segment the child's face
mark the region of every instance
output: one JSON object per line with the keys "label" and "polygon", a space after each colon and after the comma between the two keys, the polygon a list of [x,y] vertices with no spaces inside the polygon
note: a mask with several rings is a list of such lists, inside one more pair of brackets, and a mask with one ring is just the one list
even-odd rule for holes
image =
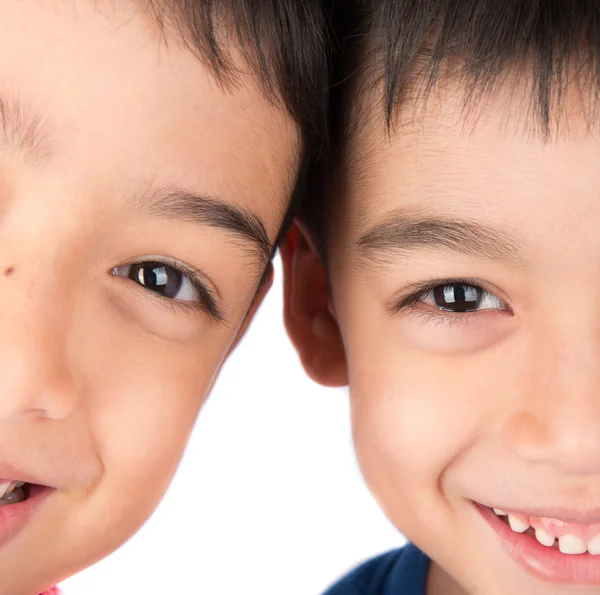
{"label": "child's face", "polygon": [[118,547],[149,517],[171,479],[199,409],[250,308],[293,187],[299,152],[298,132],[289,118],[273,106],[250,76],[225,93],[199,59],[173,39],[166,43],[151,18],[125,3],[33,1],[3,2],[0,12],[0,356],[2,384],[0,403],[0,482],[29,481],[49,488],[32,488],[26,502],[0,507],[0,594],[31,595]]}
{"label": "child's face", "polygon": [[[527,125],[528,108],[511,105],[509,88],[468,124],[461,118],[462,94],[451,86],[430,100],[426,117],[411,122],[412,106],[406,108],[388,142],[380,119],[363,128],[354,145],[355,163],[347,168],[331,227],[328,268],[332,290],[330,303],[316,257],[303,236],[291,236],[285,248],[287,279],[286,323],[309,373],[324,384],[349,383],[355,444],[365,479],[390,520],[455,578],[460,588],[435,564],[429,581],[430,593],[467,593],[483,595],[568,593],[576,585],[592,585],[591,592],[600,593],[600,558],[580,553],[585,548],[600,554],[600,138],[588,131],[577,100],[567,99],[568,133],[545,144]],[[515,530],[536,526],[540,540],[561,536],[561,550],[539,544],[530,528],[526,533],[511,530],[491,508],[522,514],[511,519]]]}

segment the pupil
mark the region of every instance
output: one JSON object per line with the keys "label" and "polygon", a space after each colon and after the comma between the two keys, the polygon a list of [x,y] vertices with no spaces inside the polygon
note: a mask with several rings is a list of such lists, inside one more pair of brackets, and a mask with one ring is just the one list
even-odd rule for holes
{"label": "pupil", "polygon": [[481,292],[478,288],[468,285],[463,285],[453,284],[449,285],[440,286],[434,289],[434,296],[436,305],[442,309],[453,312],[466,312],[476,310],[480,304],[481,298]]}
{"label": "pupil", "polygon": [[129,277],[148,289],[165,297],[174,298],[179,291],[182,281],[182,274],[173,268],[160,263],[153,263],[140,263],[132,266]]}

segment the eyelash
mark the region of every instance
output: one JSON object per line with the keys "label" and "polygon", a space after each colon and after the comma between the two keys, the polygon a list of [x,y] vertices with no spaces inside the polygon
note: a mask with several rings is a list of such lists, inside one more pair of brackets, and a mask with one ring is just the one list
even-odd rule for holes
{"label": "eyelash", "polygon": [[196,312],[199,310],[206,312],[212,319],[219,323],[224,322],[225,318],[223,313],[217,302],[212,289],[208,287],[203,280],[204,275],[201,272],[186,264],[176,260],[163,257],[154,257],[139,259],[111,269],[110,273],[116,276],[115,270],[123,266],[133,266],[141,264],[159,263],[171,268],[178,272],[188,279],[198,297],[198,302],[192,302],[179,300],[162,296],[145,288],[141,285],[136,283],[143,290],[154,298],[161,300],[161,302],[173,308]]}
{"label": "eyelash", "polygon": [[394,315],[404,311],[416,309],[420,305],[425,307],[419,311],[421,315],[439,322],[444,322],[451,325],[466,321],[473,315],[487,310],[460,312],[453,312],[444,310],[440,308],[431,308],[422,302],[423,298],[438,288],[445,286],[456,285],[468,286],[476,288],[482,292],[491,294],[503,304],[503,308],[493,310],[511,313],[512,311],[506,302],[500,298],[490,289],[486,289],[484,283],[477,279],[452,278],[448,279],[435,280],[411,286],[412,290],[410,293],[394,303],[391,308],[391,314]]}

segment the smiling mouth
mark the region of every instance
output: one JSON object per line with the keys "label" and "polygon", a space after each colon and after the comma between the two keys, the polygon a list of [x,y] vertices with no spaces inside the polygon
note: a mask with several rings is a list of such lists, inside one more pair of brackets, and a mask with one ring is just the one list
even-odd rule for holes
{"label": "smiling mouth", "polygon": [[4,546],[24,528],[45,501],[54,493],[55,489],[47,486],[21,481],[3,479],[0,482],[0,549]]}
{"label": "smiling mouth", "polygon": [[506,509],[494,509],[485,505],[473,502],[477,510],[495,534],[506,553],[527,573],[545,582],[568,585],[600,586],[600,556],[597,547],[600,530],[600,509],[591,510],[585,514],[578,511],[563,510],[566,520],[540,516],[527,515],[525,511],[517,512]]}
{"label": "smiling mouth", "polygon": [[549,548],[556,548],[562,553],[568,555],[579,555],[588,553],[595,556],[600,554],[600,523],[582,524],[565,522],[558,519],[543,517],[536,517],[515,513],[511,513],[498,509],[493,509],[494,514],[507,525],[513,533],[528,535],[536,539],[539,544]]}

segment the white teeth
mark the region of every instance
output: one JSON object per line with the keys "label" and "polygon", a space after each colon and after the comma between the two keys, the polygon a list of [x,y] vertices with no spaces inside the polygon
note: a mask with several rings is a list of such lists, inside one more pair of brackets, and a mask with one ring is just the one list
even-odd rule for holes
{"label": "white teeth", "polygon": [[554,543],[554,537],[543,529],[535,529],[535,536],[538,542],[543,545],[547,547],[551,547]]}
{"label": "white teeth", "polygon": [[14,490],[21,488],[26,482],[8,482],[0,485],[0,499],[6,500],[10,494],[14,492]]}
{"label": "white teeth", "polygon": [[525,532],[529,527],[530,525],[524,522],[517,517],[510,514],[508,514],[508,521],[511,528],[514,532],[521,533]]}
{"label": "white teeth", "polygon": [[[553,547],[556,541],[558,541],[558,548],[561,553],[569,555],[578,555],[587,553],[600,556],[600,534],[597,534],[593,539],[586,543],[583,539],[576,535],[572,534],[566,534],[556,539],[545,527],[533,527],[536,540],[542,545],[546,547]],[[493,508],[493,512],[498,516],[506,516],[509,525],[512,530],[517,533],[523,533],[527,531],[531,525],[519,515],[507,513],[500,509]]]}
{"label": "white teeth", "polygon": [[11,493],[17,486],[17,482],[11,482],[8,486],[5,492],[5,496]]}
{"label": "white teeth", "polygon": [[563,536],[559,537],[559,547],[560,551],[564,554],[581,554],[586,552],[587,548],[585,542],[580,538],[574,535],[568,534]]}
{"label": "white teeth", "polygon": [[598,535],[588,542],[588,546],[587,549],[589,553],[593,555],[597,555],[600,554],[600,535]]}

